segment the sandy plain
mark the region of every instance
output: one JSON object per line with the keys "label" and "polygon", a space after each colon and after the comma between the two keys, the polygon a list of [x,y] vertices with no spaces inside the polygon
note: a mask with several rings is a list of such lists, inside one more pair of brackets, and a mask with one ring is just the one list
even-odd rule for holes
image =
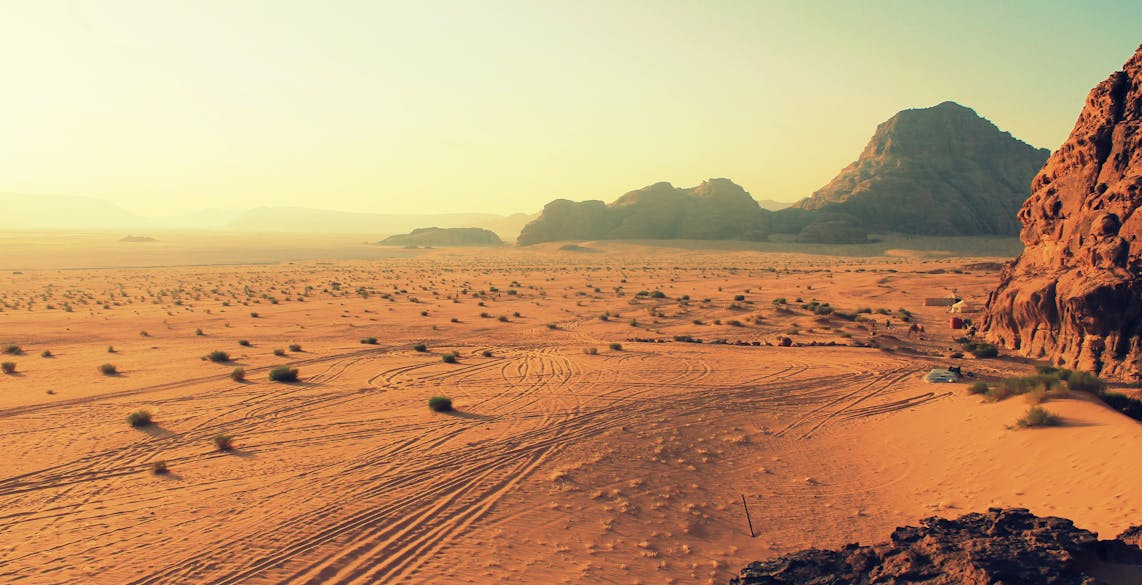
{"label": "sandy plain", "polygon": [[[815,248],[583,242],[592,252],[562,252],[556,244],[528,248],[391,250],[349,242],[236,243],[174,235],[152,244],[122,244],[94,234],[34,236],[5,235],[9,253],[0,280],[0,343],[20,345],[16,372],[0,378],[0,581],[19,583],[724,583],[746,563],[806,547],[882,541],[895,526],[1004,505],[1065,517],[1109,537],[1138,522],[1142,481],[1130,462],[1142,456],[1142,427],[1083,394],[1047,402],[1065,426],[1025,431],[1012,426],[1029,406],[1020,398],[985,404],[962,384],[929,384],[921,378],[929,369],[957,363],[983,381],[1032,371],[1034,362],[1017,357],[948,359],[955,335],[944,309],[921,302],[953,291],[981,304],[999,273],[966,265],[1009,258],[1011,243],[887,242],[862,257]],[[907,308],[927,330],[924,340],[908,335],[896,315],[870,314],[876,322],[817,315],[801,307],[814,299],[844,311]],[[270,383],[266,372],[279,364],[299,368],[300,383]],[[156,424],[138,430],[125,423],[127,413],[142,408],[154,413]],[[433,395],[451,396],[456,412],[433,413],[425,403]],[[210,439],[220,432],[234,436],[236,450],[219,453]],[[233,361],[219,364],[201,358],[213,350],[229,352]],[[152,475],[155,461],[166,461],[170,474]],[[245,369],[247,382],[229,379],[236,366]],[[119,375],[101,375],[103,363],[115,364]],[[777,346],[784,335],[801,346]],[[673,341],[688,334],[706,343]]]}

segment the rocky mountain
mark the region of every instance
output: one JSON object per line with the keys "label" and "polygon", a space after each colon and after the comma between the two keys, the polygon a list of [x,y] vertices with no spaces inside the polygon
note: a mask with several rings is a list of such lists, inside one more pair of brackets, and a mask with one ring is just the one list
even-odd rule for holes
{"label": "rocky mountain", "polygon": [[740,186],[727,179],[710,179],[693,188],[678,188],[665,181],[629,192],[610,204],[597,200],[578,202],[560,199],[547,204],[539,217],[524,227],[518,239],[520,246],[550,241],[596,239],[643,239],[764,240],[767,235],[767,212]]}
{"label": "rocky mountain", "polygon": [[498,246],[503,245],[503,241],[492,231],[480,228],[446,228],[430,227],[415,229],[408,234],[396,235],[386,238],[379,243],[383,245],[424,246]]}
{"label": "rocky mountain", "polygon": [[1023,226],[1021,237],[1026,249],[1001,274],[1000,286],[990,296],[983,327],[989,339],[1033,357],[1111,377],[1138,378],[1142,364],[1142,212],[1137,212],[1142,203],[1142,46],[1124,66],[1090,92],[1071,134],[1032,181],[1032,194],[1018,214]]}
{"label": "rocky mountain", "polygon": [[1070,520],[1054,517],[1037,517],[1024,509],[991,509],[986,514],[974,513],[952,520],[933,517],[923,520],[920,527],[909,526],[896,528],[888,542],[871,546],[849,545],[838,551],[810,549],[768,561],[750,563],[730,585],[882,584],[948,585],[975,584],[1103,585],[1094,575],[1117,575],[1121,582],[1135,583],[1142,572],[1142,551],[1136,546],[1137,536],[1132,528],[1117,539],[1100,541],[1094,533],[1075,527]]}
{"label": "rocky mountain", "polygon": [[[929,108],[903,110],[879,126],[858,159],[844,169],[829,183],[793,207],[822,214],[803,226],[793,223],[801,230],[822,220],[852,230],[938,235],[1017,235],[1019,228],[1016,211],[1028,196],[1030,180],[1046,161],[1050,151],[1033,147],[1011,136],[967,107],[948,101]],[[801,240],[812,241],[815,233],[829,234],[831,230],[814,227]],[[775,221],[783,222],[781,212]]]}

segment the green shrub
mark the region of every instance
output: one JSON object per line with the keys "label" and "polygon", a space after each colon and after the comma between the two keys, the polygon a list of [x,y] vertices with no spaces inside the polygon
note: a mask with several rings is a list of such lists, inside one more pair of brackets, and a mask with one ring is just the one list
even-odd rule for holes
{"label": "green shrub", "polygon": [[98,368],[102,374],[106,376],[112,376],[118,374],[117,366],[108,363],[107,364],[103,364]]}
{"label": "green shrub", "polygon": [[165,475],[169,474],[169,469],[165,461],[160,460],[153,463],[152,466],[152,473],[155,475]]}
{"label": "green shrub", "polygon": [[255,318],[259,318],[259,316],[260,316],[258,312],[251,312],[250,315],[250,317]]}
{"label": "green shrub", "polygon": [[738,294],[733,297],[734,302],[735,301],[744,301],[746,297],[744,296],[746,295]]}
{"label": "green shrub", "polygon": [[288,347],[289,351],[297,353],[302,351],[302,347],[298,344],[290,344]]}
{"label": "green shrub", "polygon": [[212,441],[216,449],[223,452],[230,451],[234,449],[233,437],[223,433],[219,433],[213,437]]}
{"label": "green shrub", "polygon": [[377,345],[378,341],[376,337],[370,337],[361,338],[360,344]]}
{"label": "green shrub", "polygon": [[285,383],[296,382],[298,379],[298,369],[285,366],[279,366],[272,369],[269,373],[269,379],[272,381]]}
{"label": "green shrub", "polygon": [[453,410],[452,402],[451,398],[444,396],[433,396],[428,401],[428,405],[431,410],[438,412],[445,412]]}
{"label": "green shrub", "polygon": [[482,356],[488,358],[493,357],[493,352],[490,350],[485,350],[483,351],[482,352]]}
{"label": "green shrub", "polygon": [[1026,428],[1033,427],[1058,426],[1062,424],[1061,418],[1040,406],[1032,406],[1025,415],[1025,416],[1017,421],[1018,426]]}
{"label": "green shrub", "polygon": [[984,342],[975,342],[970,340],[961,344],[964,350],[973,354],[976,358],[985,359],[998,357],[999,354],[998,349],[995,345]]}
{"label": "green shrub", "polygon": [[1004,378],[986,392],[988,399],[994,401],[1002,400],[1014,395],[1021,395],[1034,392],[1041,393],[1044,398],[1048,393],[1060,390],[1062,385],[1060,378],[1054,374],[1035,374],[1027,376]]}
{"label": "green shrub", "polygon": [[1097,376],[1088,372],[1082,371],[1067,371],[1063,376],[1071,390],[1090,392],[1096,394],[1101,394],[1105,392],[1106,388],[1106,383]]}
{"label": "green shrub", "polygon": [[787,303],[787,299],[784,297],[779,297],[774,299],[773,298],[772,304],[776,306],[780,306],[788,304]]}
{"label": "green shrub", "polygon": [[251,347],[251,342],[247,340],[239,340],[238,343],[240,346],[247,347]]}
{"label": "green shrub", "polygon": [[4,362],[0,364],[0,370],[5,374],[11,374],[15,373],[16,369],[16,362]]}
{"label": "green shrub", "polygon": [[419,343],[415,345],[414,344],[413,349],[417,352],[427,352],[428,349],[426,344],[422,343]]}
{"label": "green shrub", "polygon": [[153,418],[151,412],[141,409],[130,413],[126,419],[130,426],[138,428],[148,426],[153,423]]}
{"label": "green shrub", "polygon": [[3,352],[4,354],[13,355],[23,355],[23,350],[21,346],[14,344],[9,344],[4,347]]}
{"label": "green shrub", "polygon": [[224,351],[217,350],[211,352],[206,355],[207,359],[215,363],[226,363],[232,360],[228,353]]}
{"label": "green shrub", "polygon": [[244,368],[238,367],[231,371],[230,376],[229,374],[230,379],[236,382],[243,382],[246,378],[246,374]]}
{"label": "green shrub", "polygon": [[968,391],[969,394],[985,394],[988,392],[989,388],[988,384],[982,381],[978,381],[969,386]]}
{"label": "green shrub", "polygon": [[285,357],[286,353],[284,349],[278,348],[273,350],[273,355],[280,357]]}
{"label": "green shrub", "polygon": [[42,358],[50,358],[54,357],[51,351],[49,350],[45,350],[40,353]]}
{"label": "green shrub", "polygon": [[446,363],[453,363],[451,364],[457,363],[458,359],[458,354],[454,352],[450,352],[442,354],[442,361]]}
{"label": "green shrub", "polygon": [[613,351],[622,351],[623,347],[621,343],[615,342],[613,342],[609,344],[609,348]]}

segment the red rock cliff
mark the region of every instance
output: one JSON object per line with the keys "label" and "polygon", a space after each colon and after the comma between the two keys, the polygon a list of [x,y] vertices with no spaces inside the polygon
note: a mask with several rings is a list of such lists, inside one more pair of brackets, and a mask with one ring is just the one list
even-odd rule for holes
{"label": "red rock cliff", "polygon": [[999,287],[990,296],[984,328],[989,339],[1033,357],[1048,359],[1055,364],[1096,372],[1107,377],[1132,380],[1141,375],[1142,355],[1142,213],[1136,213],[1142,201],[1142,46],[1123,67],[1092,90],[1068,140],[1053,154],[1032,182],[1032,194],[1019,211],[1025,251],[1003,271]]}

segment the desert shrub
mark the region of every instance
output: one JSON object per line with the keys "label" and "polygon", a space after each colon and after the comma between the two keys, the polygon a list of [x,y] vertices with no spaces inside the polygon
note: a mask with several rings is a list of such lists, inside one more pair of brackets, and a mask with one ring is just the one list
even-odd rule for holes
{"label": "desert shrub", "polygon": [[110,353],[116,353],[116,350],[113,345],[109,345],[107,348],[107,352]]}
{"label": "desert shrub", "polygon": [[376,337],[370,337],[361,338],[360,344],[377,345],[378,341]]}
{"label": "desert shrub", "polygon": [[1032,406],[1028,411],[1023,418],[1019,419],[1016,423],[1021,427],[1028,428],[1033,427],[1058,426],[1062,424],[1061,418],[1040,406]]}
{"label": "desert shrub", "polygon": [[45,350],[40,353],[42,358],[50,358],[54,357],[51,351],[49,350]]}
{"label": "desert shrub", "polygon": [[289,344],[288,348],[290,352],[300,352],[302,351],[302,347],[298,344]]}
{"label": "desert shrub", "polygon": [[969,386],[968,391],[969,394],[985,394],[988,392],[989,388],[988,384],[982,381],[978,381]]}
{"label": "desert shrub", "polygon": [[417,352],[427,352],[427,345],[423,343],[419,343],[415,345],[414,344],[413,349]]}
{"label": "desert shrub", "polygon": [[149,411],[142,409],[130,413],[126,419],[130,426],[138,428],[148,426],[153,423],[153,419],[152,415]]}
{"label": "desert shrub", "polygon": [[1029,404],[1041,404],[1047,401],[1048,397],[1048,393],[1047,388],[1039,387],[1032,390],[1025,395],[1026,399]]}
{"label": "desert shrub", "polygon": [[258,312],[251,312],[250,315],[251,318],[259,318],[260,316]]}
{"label": "desert shrub", "polygon": [[734,302],[735,301],[744,301],[746,297],[744,296],[746,295],[738,294],[733,297]]}
{"label": "desert shrub", "polygon": [[998,349],[995,345],[984,342],[979,342],[969,341],[962,344],[963,348],[977,358],[984,359],[998,357],[999,354]]}
{"label": "desert shrub", "polygon": [[551,330],[558,330],[559,326],[555,323],[547,323],[546,327]]}
{"label": "desert shrub", "polygon": [[613,351],[622,351],[623,347],[621,343],[615,342],[613,342],[609,344],[609,348]]}
{"label": "desert shrub", "polygon": [[663,298],[667,298],[666,297],[665,293],[659,290],[655,290],[650,293],[650,297],[653,298],[659,299]]}
{"label": "desert shrub", "polygon": [[451,364],[457,363],[458,359],[458,354],[454,352],[450,352],[442,354],[442,361],[446,363],[453,363]]}
{"label": "desert shrub", "polygon": [[1059,390],[1061,386],[1061,379],[1055,374],[1034,374],[1027,376],[1006,378],[1000,381],[986,392],[987,397],[993,401],[999,401],[1014,395],[1021,395],[1034,392],[1040,393],[1045,397],[1047,393]]}
{"label": "desert shrub", "polygon": [[1106,383],[1097,376],[1088,372],[1082,371],[1064,371],[1063,377],[1071,390],[1091,392],[1097,394],[1102,394],[1106,389]]}
{"label": "desert shrub", "polygon": [[1102,400],[1111,408],[1120,412],[1127,416],[1136,420],[1142,420],[1142,401],[1132,398],[1120,393],[1112,392],[1108,392],[1101,395]]}
{"label": "desert shrub", "polygon": [[444,412],[451,411],[453,407],[451,398],[444,396],[433,396],[428,401],[428,405],[431,410],[438,412]]}
{"label": "desert shrub", "polygon": [[13,355],[23,355],[23,350],[21,346],[14,344],[9,344],[4,347],[3,352],[4,354]]}
{"label": "desert shrub", "polygon": [[286,353],[284,349],[278,348],[273,350],[273,354],[276,356],[282,357],[286,356]]}
{"label": "desert shrub", "polygon": [[726,324],[730,326],[738,327],[742,327],[745,325],[739,320],[735,319],[731,319],[727,321],[726,320]]}
{"label": "desert shrub", "polygon": [[206,356],[208,360],[217,363],[226,363],[231,360],[230,355],[224,351],[217,350],[211,352]]}
{"label": "desert shrub", "polygon": [[169,474],[169,469],[167,463],[161,460],[153,463],[152,466],[152,473],[155,475],[165,475]]}
{"label": "desert shrub", "polygon": [[4,362],[0,364],[0,370],[5,374],[13,374],[16,370],[16,362]]}
{"label": "desert shrub", "polygon": [[219,433],[214,436],[212,440],[215,447],[218,451],[230,451],[234,449],[233,437],[223,433]]}
{"label": "desert shrub", "polygon": [[198,336],[203,336],[205,335],[202,329],[201,328],[197,328],[195,331],[195,335]]}
{"label": "desert shrub", "polygon": [[493,357],[493,352],[490,350],[483,350],[482,352],[482,356],[488,358]]}
{"label": "desert shrub", "polygon": [[232,370],[229,376],[232,381],[239,382],[243,382],[246,378],[246,374],[243,368],[239,367]]}
{"label": "desert shrub", "polygon": [[588,347],[584,348],[584,353],[588,355],[597,355],[598,351],[597,347],[590,346],[592,347]]}
{"label": "desert shrub", "polygon": [[772,304],[776,306],[780,306],[788,304],[787,303],[787,301],[785,297],[779,297],[774,299],[773,298]]}
{"label": "desert shrub", "polygon": [[279,366],[272,369],[269,373],[269,379],[272,381],[285,383],[298,381],[298,369],[285,366]]}
{"label": "desert shrub", "polygon": [[118,373],[117,367],[115,365],[107,363],[108,364],[103,364],[98,368],[102,374],[106,376],[112,376]]}
{"label": "desert shrub", "polygon": [[251,342],[247,340],[239,340],[238,343],[240,346],[247,347],[251,347]]}
{"label": "desert shrub", "polygon": [[502,315],[497,318],[499,322],[509,322],[509,320],[507,316],[506,315]]}

